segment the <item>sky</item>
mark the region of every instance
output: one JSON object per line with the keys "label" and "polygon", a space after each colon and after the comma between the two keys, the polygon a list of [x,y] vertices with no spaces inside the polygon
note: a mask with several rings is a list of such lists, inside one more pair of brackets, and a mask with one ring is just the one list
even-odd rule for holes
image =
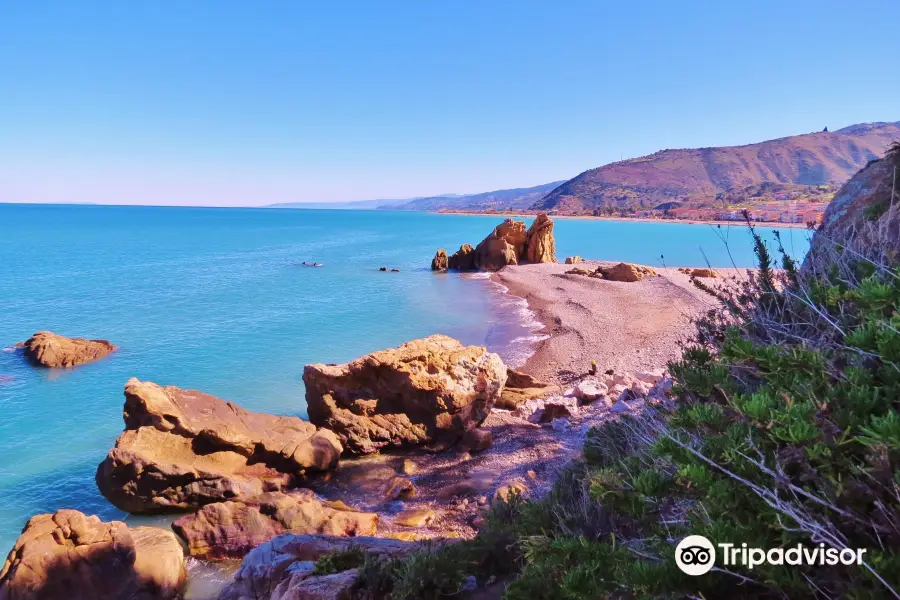
{"label": "sky", "polygon": [[195,0],[78,1],[0,0],[0,202],[81,202],[115,204],[250,206],[281,202],[346,201],[488,191],[564,180],[602,164],[663,149],[741,144],[863,122],[900,120],[899,35],[900,3],[895,0],[631,1],[490,1],[330,2]]}

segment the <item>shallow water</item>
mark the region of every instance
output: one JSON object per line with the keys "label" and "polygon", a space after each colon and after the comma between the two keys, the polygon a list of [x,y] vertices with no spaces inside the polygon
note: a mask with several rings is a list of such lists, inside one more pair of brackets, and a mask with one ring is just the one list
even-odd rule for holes
{"label": "shallow water", "polygon": [[[35,369],[25,363],[20,352],[0,351],[0,553],[11,546],[28,516],[69,506],[107,519],[126,517],[100,497],[94,482],[94,471],[122,429],[123,385],[129,377],[202,390],[239,403],[251,410],[306,416],[301,368],[310,362],[343,362],[365,353],[433,333],[445,333],[468,343],[485,344],[513,363],[525,362],[538,327],[522,300],[502,293],[502,289],[481,275],[432,274],[427,268],[437,246],[455,250],[462,242],[478,243],[500,219],[496,218],[385,211],[323,211],[130,207],[0,205],[0,347],[7,347],[44,328],[64,334],[111,339],[121,349],[107,359],[67,371]],[[703,251],[713,266],[753,265],[753,255],[743,229],[671,224],[558,220],[556,227],[558,254],[659,265],[676,266],[706,264]],[[797,256],[807,251],[806,231],[785,230]],[[732,259],[718,237],[729,235]],[[302,261],[323,262],[324,268],[304,268]],[[377,271],[382,266],[401,269],[399,273]]]}

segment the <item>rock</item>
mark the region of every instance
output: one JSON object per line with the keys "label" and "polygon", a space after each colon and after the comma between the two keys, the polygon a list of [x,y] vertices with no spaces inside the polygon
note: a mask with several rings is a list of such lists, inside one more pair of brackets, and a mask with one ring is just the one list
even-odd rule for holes
{"label": "rock", "polygon": [[650,389],[649,396],[659,398],[666,398],[671,391],[674,385],[674,381],[672,377],[667,376],[662,378]]}
{"label": "rock", "polygon": [[638,380],[632,383],[630,390],[632,394],[635,398],[642,398],[647,397],[651,388],[647,383]]}
{"label": "rock", "polygon": [[[432,261],[431,266],[431,271],[446,271],[448,268],[448,257],[445,250],[441,247],[436,253]],[[380,270],[386,270],[384,267]]]}
{"label": "rock", "polygon": [[396,268],[392,268],[391,270],[390,268],[390,272],[400,272],[400,270]]}
{"label": "rock", "polygon": [[300,534],[325,534],[335,536],[373,536],[377,530],[378,515],[334,508],[318,500],[313,492],[307,489],[299,489],[288,492],[270,492],[249,498],[206,505],[196,513],[182,517],[173,523],[172,527],[177,534],[184,539],[192,556],[204,559],[240,558],[259,545],[285,533]]}
{"label": "rock", "polygon": [[577,255],[573,256],[570,256],[565,258],[565,264],[574,264],[578,263],[583,262],[583,258]]}
{"label": "rock", "polygon": [[537,479],[537,475],[535,471],[533,470],[529,470],[526,472],[526,476],[529,480],[533,481]]}
{"label": "rock", "polygon": [[282,417],[247,411],[237,405],[197,391],[156,385],[133,378],[126,383],[124,415],[126,429],[97,471],[96,480],[101,493],[117,507],[132,513],[153,513],[195,510],[209,503],[256,496],[264,492],[296,487],[307,473],[326,471],[335,468],[343,448],[334,434],[295,417]]}
{"label": "rock", "polygon": [[493,503],[502,502],[509,502],[513,496],[524,496],[528,489],[526,485],[522,482],[515,482],[503,485],[498,488],[493,497]]}
{"label": "rock", "polygon": [[180,597],[185,578],[183,551],[174,535],[162,529],[143,527],[130,530],[122,521],[102,522],[97,516],[87,516],[76,510],[60,510],[53,514],[43,514],[31,517],[0,571],[0,600],[89,600],[174,599]]}
{"label": "rock", "polygon": [[456,442],[464,432],[476,427],[485,419],[500,396],[507,378],[506,368],[498,355],[478,346],[464,346],[458,341],[443,335],[435,335],[406,343],[398,348],[378,351],[343,365],[307,364],[303,374],[309,415],[312,422],[335,432],[349,452],[359,454],[371,453],[387,446],[400,447],[415,444],[431,444],[444,447]]}
{"label": "rock", "polygon": [[519,263],[519,259],[523,254],[528,234],[524,222],[507,219],[499,225],[480,243],[475,247],[475,265],[477,269],[488,271],[496,271],[508,265],[515,265]]}
{"label": "rock", "polygon": [[460,271],[468,271],[475,270],[475,249],[469,244],[463,244],[458,251],[449,257],[449,268]]}
{"label": "rock", "polygon": [[507,368],[507,376],[506,383],[500,397],[496,403],[496,408],[514,410],[528,399],[546,397],[560,392],[559,386],[544,382],[522,372]]}
{"label": "rock", "polygon": [[635,373],[635,378],[638,380],[653,386],[665,376],[665,369],[657,369],[651,371]]}
{"label": "rock", "polygon": [[555,251],[555,242],[553,234],[553,221],[545,214],[539,214],[530,227],[527,232],[527,237],[524,250],[524,259],[529,263],[557,262]]}
{"label": "rock", "polygon": [[[825,210],[821,224],[812,238],[810,250],[804,259],[802,270],[809,271],[827,272],[848,250],[866,257],[876,258],[875,254],[885,253],[882,261],[895,265],[900,256],[900,210],[894,197],[894,209],[890,211],[893,186],[900,188],[900,182],[894,181],[894,168],[900,169],[900,153],[883,159],[870,161],[868,165],[853,176],[836,194]],[[842,247],[838,253],[835,247]]]}
{"label": "rock", "polygon": [[545,403],[539,421],[541,423],[550,423],[557,419],[570,417],[574,414],[575,408],[569,403],[561,401],[549,401]]}
{"label": "rock", "polygon": [[419,468],[416,462],[410,459],[404,459],[401,465],[401,469],[402,473],[408,476],[414,475],[418,472]]}
{"label": "rock", "polygon": [[390,479],[386,487],[385,496],[390,501],[400,500],[407,500],[414,497],[418,494],[418,490],[411,480],[397,476]]}
{"label": "rock", "polygon": [[352,600],[358,576],[357,568],[344,571],[326,575],[315,576],[299,573],[295,571],[290,572],[288,578],[280,583],[273,592],[271,598],[273,600]]}
{"label": "rock", "polygon": [[608,394],[608,389],[606,385],[596,380],[582,380],[574,387],[573,394],[583,403],[591,403],[604,397]]}
{"label": "rock", "polygon": [[383,266],[379,268],[380,273],[381,272],[387,272],[387,267]]}
{"label": "rock", "polygon": [[[297,586],[306,579],[311,577],[314,569],[314,561],[325,554],[345,551],[351,547],[358,547],[368,554],[394,557],[406,554],[418,547],[418,544],[383,538],[363,537],[347,538],[319,535],[294,535],[286,534],[278,537],[255,548],[244,559],[232,582],[219,595],[218,600],[295,600],[299,598],[317,598],[317,596],[304,596],[299,593],[310,593],[309,588],[300,589],[294,594]],[[324,582],[311,582],[311,586],[319,586]],[[318,579],[332,576],[319,576]]]}
{"label": "rock", "polygon": [[464,435],[461,444],[471,452],[476,453],[488,449],[492,443],[492,433],[489,429],[481,428],[477,428],[467,432]]}
{"label": "rock", "polygon": [[399,526],[412,527],[416,528],[430,526],[437,516],[434,510],[427,508],[418,508],[416,509],[409,509],[402,512],[393,519],[393,524]]}
{"label": "rock", "polygon": [[558,433],[562,433],[566,432],[570,428],[570,424],[568,418],[555,418],[550,423],[551,428]]}
{"label": "rock", "polygon": [[27,358],[36,364],[47,367],[71,367],[99,359],[116,350],[116,346],[105,340],[90,340],[82,338],[69,338],[47,331],[42,331],[34,334],[20,346],[24,348],[24,353]]}
{"label": "rock", "polygon": [[576,267],[566,271],[565,274],[569,274],[586,276],[590,276],[594,274],[593,272],[579,267]]}
{"label": "rock", "polygon": [[621,262],[611,267],[598,267],[597,272],[602,274],[604,279],[619,282],[633,282],[641,280],[646,276],[656,276],[656,271],[651,268],[645,266]]}
{"label": "rock", "polygon": [[714,270],[707,268],[693,268],[691,269],[685,269],[685,273],[692,277],[701,278],[718,278],[718,274]]}

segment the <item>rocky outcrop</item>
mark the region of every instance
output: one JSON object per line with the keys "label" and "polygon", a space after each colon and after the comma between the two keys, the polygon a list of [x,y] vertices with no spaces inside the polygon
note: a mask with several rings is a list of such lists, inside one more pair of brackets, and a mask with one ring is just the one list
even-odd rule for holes
{"label": "rocky outcrop", "polygon": [[[325,554],[344,551],[352,547],[360,548],[367,554],[391,557],[404,555],[417,548],[418,544],[390,539],[365,537],[345,538],[317,535],[283,535],[261,545],[247,554],[233,580],[219,595],[218,600],[293,600],[311,598],[341,598],[345,596],[335,595],[334,590],[344,590],[347,582],[355,583],[355,569],[328,576],[313,576],[314,561]],[[323,595],[323,589],[332,591],[332,595]],[[314,590],[318,595],[310,595],[310,590]]]}
{"label": "rocky outcrop", "polygon": [[[446,271],[448,268],[448,257],[445,250],[442,248],[437,251],[432,261],[431,266],[431,271]],[[386,268],[382,268],[382,270],[386,270]]]}
{"label": "rocky outcrop", "polygon": [[310,421],[335,432],[349,452],[357,454],[373,453],[384,447],[423,444],[446,446],[458,440],[464,432],[478,426],[487,416],[502,392],[507,376],[505,367],[500,357],[479,346],[464,346],[457,340],[441,335],[410,341],[397,348],[378,351],[342,365],[313,364],[305,367],[303,377]]}
{"label": "rocky outcrop", "polygon": [[449,257],[448,265],[450,269],[461,271],[469,271],[475,269],[475,249],[469,244],[463,244],[458,251]]}
{"label": "rocky outcrop", "polygon": [[487,271],[497,271],[505,266],[518,264],[520,257],[523,257],[528,233],[524,222],[507,219],[499,225],[480,243],[475,247],[475,265],[477,269]]}
{"label": "rocky outcrop", "polygon": [[344,509],[336,509],[337,503],[328,505],[318,500],[313,492],[307,489],[299,489],[288,492],[272,492],[249,498],[206,505],[196,513],[182,517],[173,523],[173,530],[186,541],[190,555],[206,559],[241,558],[254,548],[282,534],[324,534],[343,537],[362,535],[375,535],[379,515]]}
{"label": "rocky outcrop", "polygon": [[575,255],[574,256],[570,256],[565,258],[565,264],[574,264],[578,263],[583,262],[583,258],[581,256]]}
{"label": "rocky outcrop", "polygon": [[[547,215],[541,214],[535,220],[530,228],[526,229],[525,223],[508,218],[498,226],[474,248],[468,244],[461,246],[459,250],[446,261],[450,269],[463,271],[470,270],[497,271],[508,265],[516,265],[522,263],[556,262],[553,222]],[[432,270],[445,270],[437,267],[444,264],[445,251],[440,249],[432,262]]]}
{"label": "rocky outcrop", "polygon": [[555,242],[553,234],[553,221],[545,214],[540,214],[533,222],[527,233],[524,255],[525,259],[528,263],[532,263],[557,262],[555,251]]}
{"label": "rocky outcrop", "polygon": [[654,276],[657,274],[655,270],[649,267],[628,263],[621,262],[610,267],[598,267],[597,272],[603,275],[603,278],[611,281],[622,282],[633,282],[641,280],[646,276]]}
{"label": "rocky outcrop", "polygon": [[[900,256],[900,151],[891,156],[871,162],[848,181],[838,192],[826,208],[821,225],[812,239],[811,248],[804,261],[803,269],[827,269],[847,251],[836,251],[839,247],[851,249],[855,254],[875,259],[880,262],[896,263]],[[893,208],[892,210],[891,195],[895,185]],[[895,183],[895,168],[899,172]]]}
{"label": "rocky outcrop", "polygon": [[560,393],[559,386],[547,383],[514,369],[507,369],[507,379],[501,395],[495,406],[502,409],[514,410],[528,399],[541,398]]}
{"label": "rocky outcrop", "polygon": [[307,473],[330,470],[336,466],[343,449],[335,434],[295,417],[283,417],[247,411],[233,403],[193,390],[184,390],[173,386],[165,387],[133,378],[126,383],[124,415],[126,428],[96,473],[97,484],[103,495],[119,508],[134,513],[152,513],[195,510],[206,504],[247,497],[297,486]]}
{"label": "rocky outcrop", "polygon": [[116,350],[116,346],[105,340],[90,340],[82,338],[69,338],[47,331],[42,331],[34,334],[21,345],[27,358],[36,364],[47,367],[70,367],[100,359]]}
{"label": "rocky outcrop", "polygon": [[180,598],[185,579],[184,555],[177,538],[170,532],[158,528],[144,527],[129,529],[122,521],[102,522],[97,516],[87,516],[76,510],[60,510],[53,514],[36,515],[29,520],[0,572],[0,600],[166,600]]}
{"label": "rocky outcrop", "polygon": [[687,275],[691,277],[702,278],[718,278],[718,274],[712,269],[708,268],[679,268],[678,271]]}

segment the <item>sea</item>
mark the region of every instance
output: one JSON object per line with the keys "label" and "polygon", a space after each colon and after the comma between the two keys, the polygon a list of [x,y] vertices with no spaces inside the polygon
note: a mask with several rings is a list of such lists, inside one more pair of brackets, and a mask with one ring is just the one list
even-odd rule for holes
{"label": "sea", "polygon": [[[0,555],[10,549],[29,516],[69,507],[107,519],[128,519],[97,492],[94,472],[122,430],[123,387],[129,377],[208,392],[256,411],[306,417],[302,372],[304,364],[341,362],[435,332],[450,335],[468,344],[486,345],[513,365],[522,364],[543,334],[526,304],[483,275],[433,274],[428,267],[437,247],[453,251],[465,242],[476,244],[502,219],[498,217],[379,211],[0,204],[0,421]],[[557,254],[665,266],[751,267],[755,259],[746,227],[557,218],[555,225]],[[69,370],[49,370],[30,366],[13,346],[39,330],[111,340],[120,350],[105,359]],[[781,234],[787,250],[799,259],[808,250],[809,232],[785,228]],[[759,228],[764,237],[772,241],[772,229]]]}

